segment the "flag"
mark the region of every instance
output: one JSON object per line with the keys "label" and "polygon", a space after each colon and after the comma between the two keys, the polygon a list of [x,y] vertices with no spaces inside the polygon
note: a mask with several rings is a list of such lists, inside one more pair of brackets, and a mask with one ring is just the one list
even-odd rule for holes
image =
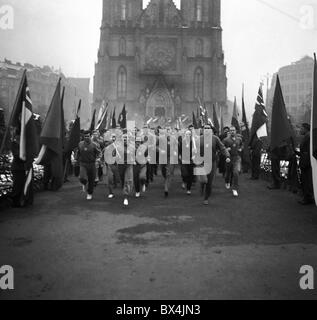
{"label": "flag", "polygon": [[62,101],[60,92],[61,90],[61,79],[59,79],[54,95],[52,99],[50,107],[45,120],[41,134],[40,141],[42,147],[36,163],[41,164],[45,166],[50,167],[51,179],[51,190],[56,191],[62,187],[63,183],[63,149],[65,136],[64,135],[64,123],[63,114],[64,116]]}
{"label": "flag", "polygon": [[64,115],[64,103],[65,91],[65,87],[63,87],[61,102],[61,121],[62,135],[61,133],[62,141],[62,145],[63,151],[65,151],[66,143],[66,127]]}
{"label": "flag", "polygon": [[316,54],[314,54],[314,75],[313,94],[313,99],[312,118],[312,123],[311,127],[312,135],[311,133],[312,146],[311,151],[312,149],[312,154],[313,158],[317,161],[317,65]]}
{"label": "flag", "polygon": [[19,159],[25,162],[26,177],[26,181],[25,181],[21,203],[24,204],[32,188],[33,172],[33,163],[39,151],[39,141],[34,117],[30,92],[26,75],[26,71],[24,71],[18,93],[12,113],[10,122],[7,128],[12,127],[20,134],[19,147]]}
{"label": "flag", "polygon": [[268,116],[265,107],[264,103],[262,87],[260,86],[255,107],[255,111],[253,115],[253,117],[250,136],[250,144],[248,145],[252,146],[253,144],[254,139],[258,139],[269,136],[268,135],[267,130]]}
{"label": "flag", "polygon": [[314,73],[313,80],[314,78],[313,87],[313,103],[312,107],[311,128],[311,160],[313,179],[314,192],[315,202],[317,206],[317,65],[316,54],[314,54]]}
{"label": "flag", "polygon": [[96,130],[99,130],[100,133],[102,133],[102,131],[106,130],[108,121],[108,103],[107,105],[102,107],[103,111],[103,113],[97,125]]}
{"label": "flag", "polygon": [[250,136],[249,124],[247,120],[246,110],[245,107],[244,90],[244,86],[243,84],[242,95],[242,121],[243,127],[241,128],[241,132],[242,134],[244,147],[242,153],[242,160],[243,170],[247,172],[251,164],[251,160],[250,151],[248,147]]}
{"label": "flag", "polygon": [[271,139],[271,143],[270,147],[272,152],[279,153],[279,149],[288,146],[293,137],[293,133],[290,122],[287,115],[285,104],[280,83],[279,77],[277,74],[277,78],[272,110],[272,120]]}
{"label": "flag", "polygon": [[121,129],[127,129],[127,116],[126,107],[124,104],[123,109],[119,116],[118,123],[119,124]]}
{"label": "flag", "polygon": [[99,110],[97,121],[97,129],[99,124],[100,125],[101,122],[104,117],[104,115],[106,111],[107,105],[106,107],[105,102],[103,99],[101,106]]}
{"label": "flag", "polygon": [[116,109],[115,107],[112,115],[112,125],[111,123],[112,129],[116,129],[117,126],[116,121]]}
{"label": "flag", "polygon": [[236,98],[235,96],[233,111],[233,113],[231,125],[235,127],[237,131],[238,134],[239,132],[240,134],[241,130],[239,122],[239,117]]}
{"label": "flag", "polygon": [[112,120],[113,116],[112,115],[112,111],[111,111],[107,120],[107,124],[105,130],[110,130],[112,127]]}
{"label": "flag", "polygon": [[243,85],[242,100],[242,122],[244,126],[243,130],[242,128],[242,133],[244,137],[245,141],[249,141],[250,135],[249,124],[247,120],[246,110],[245,107],[244,91],[244,87]]}
{"label": "flag", "polygon": [[213,105],[213,123],[214,127],[219,134],[220,132],[220,126],[218,117],[216,107],[217,106]]}
{"label": "flag", "polygon": [[92,133],[94,130],[95,132],[96,120],[96,108],[93,113],[92,119],[89,131]]}
{"label": "flag", "polygon": [[224,108],[220,107],[220,128],[221,132],[222,132],[225,126],[224,124],[223,113],[223,109]]}
{"label": "flag", "polygon": [[69,154],[77,148],[80,142],[81,135],[80,134],[81,129],[80,122],[80,115],[79,117],[81,107],[81,103],[82,101],[80,100],[76,115],[76,118],[71,130],[68,141],[67,146],[65,151],[68,155]]}

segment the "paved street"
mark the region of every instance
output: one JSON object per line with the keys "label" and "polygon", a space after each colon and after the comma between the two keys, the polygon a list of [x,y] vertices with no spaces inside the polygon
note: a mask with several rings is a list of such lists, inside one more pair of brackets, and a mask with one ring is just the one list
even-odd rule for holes
{"label": "paved street", "polygon": [[264,181],[250,182],[244,175],[241,179],[241,197],[235,200],[231,193],[225,190],[222,178],[217,176],[213,198],[209,207],[204,207],[197,189],[190,198],[181,189],[181,181],[177,175],[174,180],[170,198],[164,199],[161,177],[158,177],[147,193],[140,199],[132,199],[128,209],[122,208],[122,199],[117,189],[117,196],[113,201],[106,200],[104,186],[98,186],[93,202],[87,202],[75,178],[58,193],[43,193],[37,194],[35,207],[27,210],[8,210],[0,213],[0,265],[9,264],[15,268],[15,291],[0,294],[2,299],[20,298],[27,299],[261,299],[317,298],[317,292],[304,292],[299,289],[299,270],[302,265],[313,265],[317,271],[317,208],[298,206],[296,196],[286,191],[268,191]]}

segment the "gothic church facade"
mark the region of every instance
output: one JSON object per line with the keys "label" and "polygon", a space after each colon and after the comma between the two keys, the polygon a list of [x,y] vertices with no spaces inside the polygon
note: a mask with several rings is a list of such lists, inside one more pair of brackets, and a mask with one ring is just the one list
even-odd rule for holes
{"label": "gothic church facade", "polygon": [[184,114],[189,116],[196,111],[200,101],[211,110],[213,104],[218,103],[219,108],[225,109],[227,104],[227,81],[222,42],[221,11],[221,0],[181,0],[181,9],[177,8],[172,0],[151,0],[144,10],[142,0],[103,0],[103,14],[98,61],[95,66],[94,89],[94,106],[98,109],[103,100],[120,109],[125,103],[128,113],[128,118],[140,122],[147,118],[157,118],[174,119]]}

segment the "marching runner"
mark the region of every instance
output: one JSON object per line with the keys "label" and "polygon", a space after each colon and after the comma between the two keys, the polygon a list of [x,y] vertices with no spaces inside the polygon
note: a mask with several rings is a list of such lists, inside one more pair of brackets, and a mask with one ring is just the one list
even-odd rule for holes
{"label": "marching runner", "polygon": [[[105,178],[105,184],[106,190],[108,187],[108,199],[113,199],[114,197],[114,191],[113,193],[115,176],[116,174],[118,175],[117,165],[116,163],[112,164],[107,162],[106,156],[107,148],[110,147],[114,145],[116,141],[116,136],[114,133],[110,135],[110,133],[109,132],[110,137],[105,137],[105,148],[103,154],[103,164],[104,162],[103,169],[103,174]],[[116,155],[115,151],[111,151],[113,152],[113,157],[117,156]]]}
{"label": "marching runner", "polygon": [[227,165],[226,176],[225,181],[226,179],[226,188],[230,190],[231,184],[232,180],[232,189],[234,197],[238,197],[239,183],[239,175],[241,171],[241,154],[243,150],[243,141],[241,137],[237,135],[236,129],[233,125],[230,129],[230,136],[224,140],[224,144],[230,154],[231,160]]}
{"label": "marching runner", "polygon": [[[83,185],[83,189],[86,193],[87,190],[87,200],[92,200],[93,196],[95,180],[96,176],[96,163],[99,163],[101,154],[99,147],[94,143],[92,142],[91,137],[89,132],[85,132],[84,140],[80,143],[78,148],[77,159],[80,164],[80,181]],[[88,183],[88,190],[86,188]]]}
{"label": "marching runner", "polygon": [[218,150],[226,159],[226,163],[230,163],[230,155],[223,144],[217,136],[213,135],[212,128],[209,124],[204,126],[204,131],[200,138],[200,154],[202,155],[210,146],[212,143],[212,168],[211,172],[204,177],[201,181],[201,188],[203,192],[204,196],[204,205],[208,205],[210,196],[211,196],[213,184],[213,180],[215,176],[215,173],[217,169],[216,154]]}
{"label": "marching runner", "polygon": [[[97,130],[96,129],[93,133],[92,138],[93,143],[95,143],[102,152],[104,148],[104,144],[103,137],[101,137],[100,132]],[[95,187],[101,180],[102,182],[103,172],[102,162],[97,162],[96,165],[96,170]]]}
{"label": "marching runner", "polygon": [[132,192],[133,188],[133,165],[135,162],[135,141],[130,141],[126,132],[119,141],[118,139],[117,149],[116,151],[119,175],[120,175],[121,185],[123,190],[124,202],[124,206],[129,206],[129,197]]}
{"label": "marching runner", "polygon": [[169,195],[169,190],[173,174],[174,174],[175,167],[178,163],[178,139],[171,134],[170,127],[165,130],[160,130],[158,142],[159,159],[159,163],[161,167],[161,171],[164,179],[164,193],[166,199]]}
{"label": "marching runner", "polygon": [[186,131],[184,138],[180,136],[179,143],[179,158],[181,162],[181,173],[184,185],[186,189],[187,195],[191,195],[191,190],[194,179],[194,170],[193,153],[196,153],[196,144],[193,136],[191,131],[190,130]]}
{"label": "marching runner", "polygon": [[142,144],[142,138],[139,134],[136,138],[136,155],[135,164],[133,167],[134,185],[136,194],[136,198],[139,198],[141,194],[141,189],[143,193],[146,191],[147,174],[147,170],[148,158],[147,160],[148,155],[147,148],[146,144]]}

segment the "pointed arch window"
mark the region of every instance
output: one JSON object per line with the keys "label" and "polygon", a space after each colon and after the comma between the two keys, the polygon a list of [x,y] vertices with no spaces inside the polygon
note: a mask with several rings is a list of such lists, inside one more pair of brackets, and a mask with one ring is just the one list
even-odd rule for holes
{"label": "pointed arch window", "polygon": [[202,20],[202,0],[196,0],[196,20],[199,22],[203,21]]}
{"label": "pointed arch window", "polygon": [[124,21],[126,20],[127,16],[127,5],[126,0],[121,0],[121,20]]}
{"label": "pointed arch window", "polygon": [[121,66],[118,71],[117,82],[117,91],[118,98],[126,98],[127,94],[127,72],[124,66]]}
{"label": "pointed arch window", "polygon": [[126,56],[126,42],[125,38],[122,37],[120,40],[119,47],[119,55],[122,56]]}
{"label": "pointed arch window", "polygon": [[204,100],[204,76],[203,71],[201,67],[199,67],[195,70],[194,77],[194,99],[198,100],[196,99]]}
{"label": "pointed arch window", "polygon": [[196,56],[199,57],[203,56],[203,40],[201,39],[197,39],[196,42]]}

